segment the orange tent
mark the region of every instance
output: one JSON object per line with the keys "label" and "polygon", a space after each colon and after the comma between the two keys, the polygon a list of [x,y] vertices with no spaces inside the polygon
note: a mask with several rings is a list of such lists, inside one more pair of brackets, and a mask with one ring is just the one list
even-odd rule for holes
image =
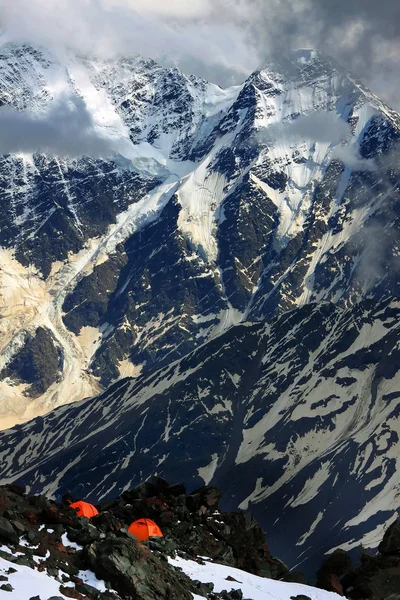
{"label": "orange tent", "polygon": [[132,534],[137,538],[139,542],[145,541],[149,539],[149,537],[163,537],[163,534],[161,530],[155,522],[149,519],[139,519],[132,523],[128,529],[128,532]]}
{"label": "orange tent", "polygon": [[91,518],[99,514],[97,510],[92,504],[85,502],[81,501],[77,501],[68,505],[72,508],[77,512],[78,516],[83,517]]}

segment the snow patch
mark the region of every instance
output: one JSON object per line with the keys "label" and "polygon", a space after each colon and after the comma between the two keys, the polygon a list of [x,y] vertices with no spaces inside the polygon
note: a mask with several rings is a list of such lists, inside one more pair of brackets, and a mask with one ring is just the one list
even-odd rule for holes
{"label": "snow patch", "polygon": [[[189,577],[193,580],[201,581],[203,583],[214,583],[214,593],[219,593],[225,590],[239,589],[243,592],[243,597],[249,600],[288,600],[289,598],[301,595],[306,596],[312,600],[339,600],[341,597],[337,594],[311,587],[306,585],[282,582],[256,576],[235,568],[209,562],[204,565],[177,557],[176,559],[168,558],[168,562],[173,566],[181,569]],[[226,580],[231,576],[235,581]]]}

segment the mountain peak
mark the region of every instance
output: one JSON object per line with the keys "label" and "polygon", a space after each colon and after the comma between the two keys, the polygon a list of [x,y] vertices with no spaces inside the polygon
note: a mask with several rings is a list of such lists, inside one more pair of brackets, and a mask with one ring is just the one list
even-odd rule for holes
{"label": "mountain peak", "polygon": [[346,70],[339,65],[333,58],[315,49],[307,48],[301,48],[282,54],[277,54],[270,57],[260,69],[255,72],[256,76],[263,73],[283,81],[297,81],[308,82],[314,79],[337,73],[347,74]]}
{"label": "mountain peak", "polygon": [[301,48],[294,50],[292,54],[297,60],[300,64],[308,64],[315,60],[320,55],[318,51],[312,48]]}

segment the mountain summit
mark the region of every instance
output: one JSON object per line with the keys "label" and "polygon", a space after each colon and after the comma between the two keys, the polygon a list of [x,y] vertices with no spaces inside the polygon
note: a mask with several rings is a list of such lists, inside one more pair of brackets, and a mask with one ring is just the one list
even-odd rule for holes
{"label": "mountain summit", "polygon": [[[67,54],[62,63],[44,49],[6,44],[0,48],[1,105],[19,128],[21,118],[27,132],[41,123],[47,132],[40,140],[24,141],[24,148],[1,155],[0,184],[1,303],[0,414],[3,427],[41,414],[54,407],[95,394],[118,378],[168,364],[242,320],[261,321],[312,302],[330,301],[347,307],[363,298],[397,294],[397,229],[398,171],[396,156],[399,134],[399,117],[323,54],[302,49],[283,59],[271,61],[241,86],[222,90],[217,86],[138,57],[107,62]],[[84,156],[72,156],[67,128],[61,143],[53,133],[66,115],[74,127],[76,118],[83,119]]]}

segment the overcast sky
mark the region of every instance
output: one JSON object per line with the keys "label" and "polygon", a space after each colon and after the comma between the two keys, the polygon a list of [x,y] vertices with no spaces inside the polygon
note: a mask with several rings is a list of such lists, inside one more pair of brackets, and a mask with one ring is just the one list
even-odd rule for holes
{"label": "overcast sky", "polygon": [[9,39],[27,40],[56,47],[73,46],[84,53],[91,52],[107,57],[122,54],[138,53],[166,61],[174,59],[185,71],[192,71],[224,85],[242,81],[247,74],[262,64],[271,53],[301,47],[318,48],[332,55],[352,71],[377,93],[396,108],[400,108],[399,76],[400,28],[400,0],[58,0],[0,0],[0,21]]}

